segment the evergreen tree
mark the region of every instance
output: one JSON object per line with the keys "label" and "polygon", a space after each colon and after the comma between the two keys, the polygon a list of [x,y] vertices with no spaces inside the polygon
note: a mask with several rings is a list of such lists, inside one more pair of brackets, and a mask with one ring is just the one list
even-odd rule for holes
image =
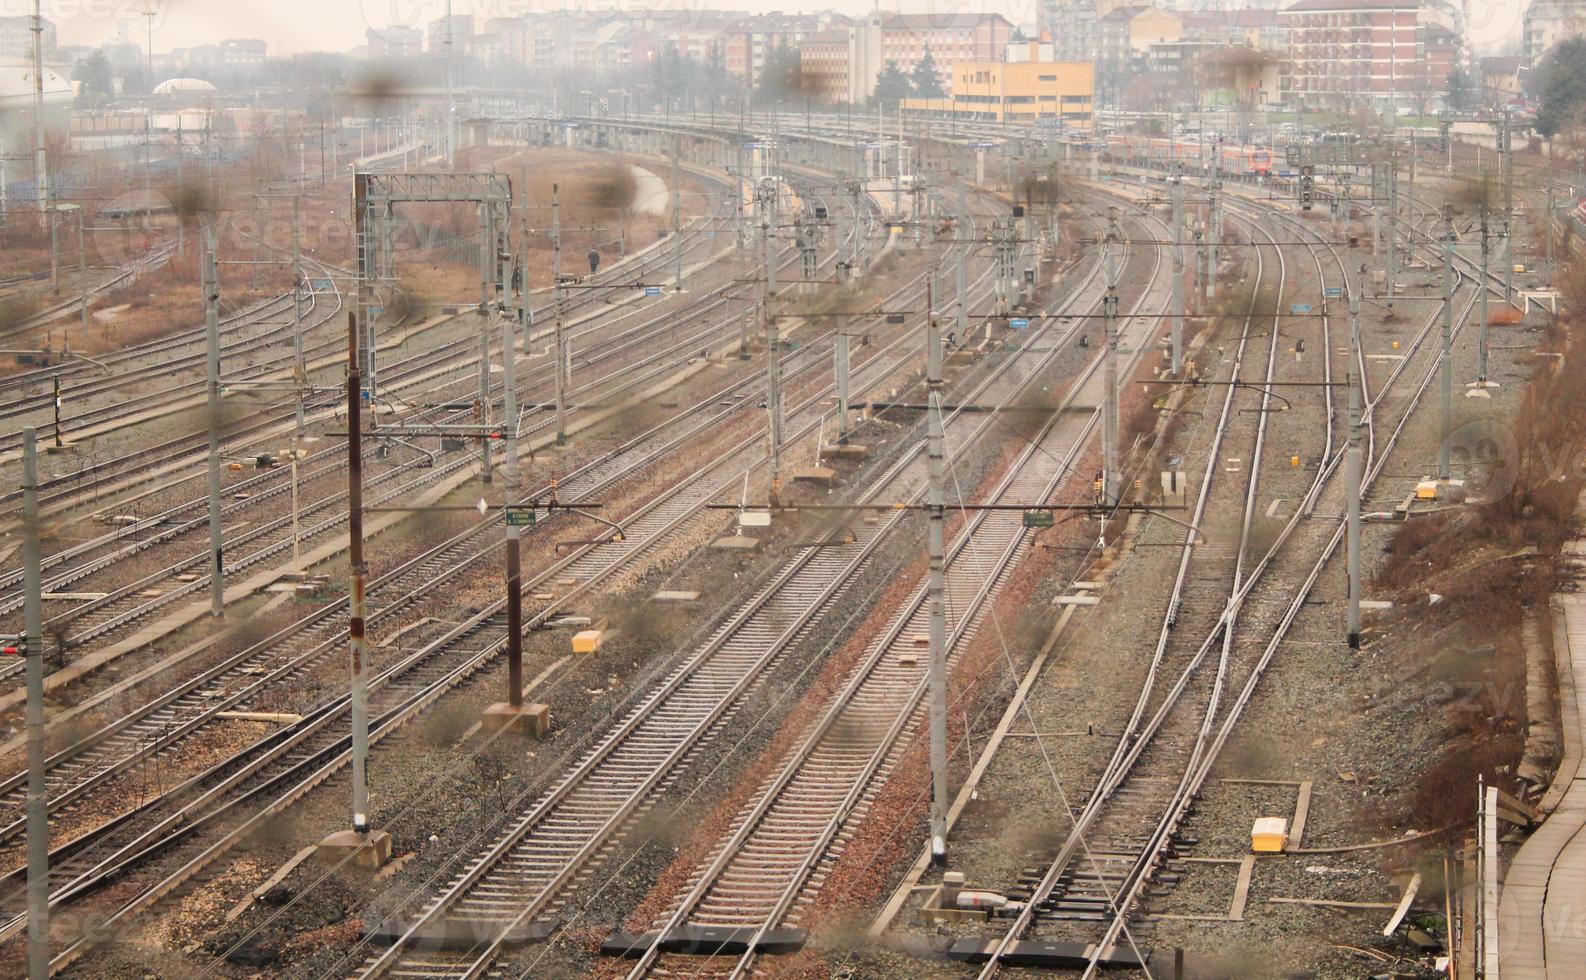
{"label": "evergreen tree", "polygon": [[922,98],[944,98],[947,94],[941,83],[939,71],[929,46],[927,44],[922,58],[917,64],[912,74],[912,85],[915,96]]}
{"label": "evergreen tree", "polygon": [[1445,101],[1449,109],[1456,111],[1465,111],[1471,108],[1472,92],[1472,85],[1468,75],[1460,66],[1455,66],[1448,74],[1446,81],[1446,94]]}
{"label": "evergreen tree", "polygon": [[913,87],[908,75],[900,68],[894,60],[888,60],[882,72],[878,75],[874,91],[873,99],[885,108],[895,108],[900,101],[913,95]]}
{"label": "evergreen tree", "polygon": [[85,108],[98,108],[109,102],[114,94],[114,71],[104,53],[96,49],[87,57],[73,64],[72,78],[80,82],[77,104]]}
{"label": "evergreen tree", "polygon": [[1536,128],[1539,134],[1549,139],[1569,125],[1580,123],[1582,114],[1586,109],[1586,38],[1575,38],[1560,43],[1550,51],[1537,71],[1539,99]]}
{"label": "evergreen tree", "polygon": [[788,44],[787,38],[783,37],[776,47],[767,52],[765,65],[762,70],[759,84],[754,95],[754,101],[760,105],[774,105],[781,100],[795,95],[801,90],[802,66],[799,52]]}

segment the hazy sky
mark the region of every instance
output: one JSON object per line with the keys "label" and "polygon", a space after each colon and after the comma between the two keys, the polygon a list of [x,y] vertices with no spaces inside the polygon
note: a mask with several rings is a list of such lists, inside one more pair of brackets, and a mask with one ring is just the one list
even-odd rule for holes
{"label": "hazy sky", "polygon": [[[272,55],[309,50],[345,50],[362,43],[365,29],[397,23],[421,25],[443,14],[446,0],[42,0],[44,15],[56,23],[62,44],[96,44],[113,37],[122,29],[141,44],[151,23],[144,15],[153,10],[153,45],[155,52],[213,42],[227,37],[256,37],[267,41]],[[828,8],[858,12],[864,8],[852,0],[526,0],[452,0],[455,13],[473,13],[479,22],[493,16],[510,16],[539,10],[638,8],[699,10],[717,8],[790,12]],[[1035,24],[1035,0],[887,0],[881,7],[908,12],[1000,12],[1017,24]],[[1483,46],[1518,33],[1525,0],[1470,0],[1472,37]],[[33,0],[0,0],[0,12],[10,15],[31,13]],[[1242,7],[1242,0],[1224,0],[1224,6]]]}

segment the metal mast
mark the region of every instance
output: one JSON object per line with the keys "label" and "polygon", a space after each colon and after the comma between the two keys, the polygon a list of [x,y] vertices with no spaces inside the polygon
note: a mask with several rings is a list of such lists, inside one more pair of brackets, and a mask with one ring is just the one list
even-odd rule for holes
{"label": "metal mast", "polygon": [[933,308],[934,276],[928,274],[926,286],[927,306],[928,471],[929,561],[928,603],[929,607],[929,747],[932,776],[932,802],[930,814],[930,842],[932,861],[940,863],[946,859],[946,816],[949,804],[947,781],[947,682],[944,586],[945,547],[944,543],[945,515],[944,431],[941,405],[942,371],[942,348],[940,331]]}
{"label": "metal mast", "polygon": [[1183,278],[1184,266],[1182,231],[1182,186],[1178,164],[1175,160],[1170,181],[1173,241],[1172,252],[1171,311],[1171,369],[1174,376],[1179,376],[1183,369],[1183,340],[1182,335],[1184,316]]}
{"label": "metal mast", "polygon": [[[1443,250],[1444,260],[1444,304],[1441,334],[1442,375],[1441,384],[1441,433],[1439,457],[1439,478],[1445,482],[1451,478],[1450,444],[1449,439],[1452,428],[1452,413],[1453,369],[1452,346],[1455,283],[1454,254],[1455,235],[1452,209],[1444,207],[1444,215],[1446,227]],[[1481,285],[1484,294],[1486,286],[1485,280]]]}
{"label": "metal mast", "polygon": [[49,840],[46,774],[42,621],[42,590],[38,495],[39,483],[35,429],[23,428],[23,458],[24,534],[23,538],[24,588],[24,647],[27,699],[25,714],[28,775],[26,824],[27,848],[28,937],[27,944],[28,974],[30,980],[46,980],[49,973],[49,902],[48,898]]}
{"label": "metal mast", "polygon": [[1109,506],[1116,504],[1119,498],[1118,465],[1119,414],[1117,357],[1119,344],[1117,318],[1117,291],[1119,264],[1116,252],[1119,235],[1117,220],[1117,207],[1109,207],[1109,220],[1105,247],[1108,266],[1108,286],[1104,301],[1104,312],[1106,332],[1106,350],[1104,358],[1104,375],[1105,397],[1103,417],[1104,462],[1103,485],[1104,502]]}
{"label": "metal mast", "polygon": [[207,351],[208,471],[208,517],[210,544],[210,592],[212,616],[219,617],[224,613],[222,530],[220,496],[221,488],[220,447],[221,407],[220,384],[220,349],[218,327],[218,287],[213,223],[207,218],[201,222],[204,243],[201,274],[205,316]]}
{"label": "metal mast", "polygon": [[1348,600],[1348,643],[1351,648],[1358,648],[1360,643],[1360,609],[1361,587],[1360,532],[1363,460],[1362,429],[1363,378],[1357,375],[1357,359],[1359,355],[1359,303],[1358,290],[1352,289],[1349,298],[1350,319],[1349,330],[1349,350],[1345,380],[1348,390],[1348,437],[1346,461]]}

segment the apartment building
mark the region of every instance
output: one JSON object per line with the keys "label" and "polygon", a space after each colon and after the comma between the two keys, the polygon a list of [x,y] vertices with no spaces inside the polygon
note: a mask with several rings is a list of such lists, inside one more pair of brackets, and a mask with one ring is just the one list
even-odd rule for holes
{"label": "apartment building", "polygon": [[862,22],[831,28],[805,40],[800,46],[800,68],[804,87],[816,100],[828,103],[864,103],[873,93],[877,77],[886,64],[882,56],[884,14],[873,13]]}
{"label": "apartment building", "polygon": [[1359,106],[1385,106],[1390,102],[1405,103],[1414,90],[1423,51],[1420,26],[1421,0],[1301,0],[1281,11],[1290,32],[1290,67],[1288,99],[1305,108],[1347,109]]}
{"label": "apartment building", "polygon": [[[32,60],[34,40],[31,16],[0,16],[0,58]],[[42,19],[41,41],[44,61],[55,61],[57,54],[57,34],[55,25],[49,19]]]}
{"label": "apartment building", "polygon": [[1012,39],[1014,25],[1000,14],[898,14],[883,18],[881,62],[894,61],[906,72],[913,72],[928,50],[937,66],[944,89],[950,90],[953,82],[952,65],[957,62],[998,60]]}
{"label": "apartment building", "polygon": [[1562,41],[1586,35],[1586,0],[1533,0],[1526,9],[1523,20],[1522,58],[1526,66],[1533,67],[1555,46]]}
{"label": "apartment building", "polygon": [[366,42],[369,56],[373,58],[399,58],[416,57],[422,53],[424,34],[418,28],[396,25],[381,28],[371,28],[366,31]]}
{"label": "apartment building", "polygon": [[1025,122],[1050,119],[1069,129],[1088,130],[1093,127],[1095,79],[1091,62],[1063,62],[1054,60],[1054,46],[1049,42],[1017,42],[1005,46],[1001,57],[995,60],[973,60],[953,62],[950,99],[903,99],[903,108],[973,119]]}

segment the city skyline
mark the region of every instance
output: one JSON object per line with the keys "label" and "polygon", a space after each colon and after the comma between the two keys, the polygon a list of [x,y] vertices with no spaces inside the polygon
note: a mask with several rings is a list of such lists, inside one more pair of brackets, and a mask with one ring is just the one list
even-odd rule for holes
{"label": "city skyline", "polygon": [[[251,0],[217,7],[193,0],[171,0],[149,5],[137,0],[52,0],[43,4],[43,15],[57,25],[61,46],[99,45],[123,35],[143,47],[148,43],[150,24],[144,12],[154,8],[152,47],[155,54],[243,37],[265,40],[273,57],[317,51],[344,52],[362,45],[367,29],[397,25],[422,26],[445,14],[445,0],[343,0],[327,5],[288,0],[268,4]],[[741,0],[734,2],[703,0],[673,0],[601,4],[560,3],[555,0],[453,0],[454,14],[473,14],[477,20],[580,7],[602,11],[677,10],[812,13],[824,10],[854,14],[830,3],[811,0]],[[1518,0],[1470,0],[1469,39],[1482,51],[1518,45],[1525,4]],[[1000,13],[1018,26],[1036,25],[1036,0],[921,0],[877,5],[880,10],[905,13]],[[0,0],[0,12],[7,16],[30,15],[33,5],[27,0]]]}

